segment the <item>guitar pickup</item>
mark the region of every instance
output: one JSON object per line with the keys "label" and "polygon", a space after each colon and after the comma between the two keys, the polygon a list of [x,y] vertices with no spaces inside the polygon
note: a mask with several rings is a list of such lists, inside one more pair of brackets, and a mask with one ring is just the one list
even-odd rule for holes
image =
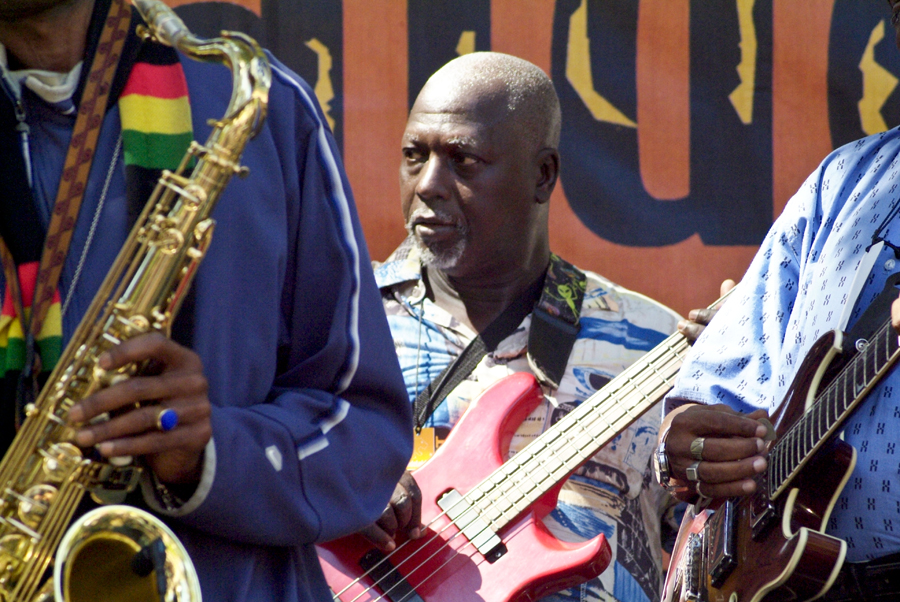
{"label": "guitar pickup", "polygon": [[734,500],[729,499],[718,508],[707,524],[707,532],[711,534],[708,552],[709,572],[712,586],[719,589],[731,574],[737,565],[737,538],[736,521],[737,517]]}
{"label": "guitar pickup", "polygon": [[389,558],[379,550],[373,548],[358,561],[360,566],[381,589],[386,599],[392,602],[424,602],[405,578],[391,562]]}
{"label": "guitar pickup", "polygon": [[757,541],[761,539],[773,523],[778,514],[774,505],[769,498],[768,491],[769,491],[767,473],[765,472],[757,477],[757,491],[752,497],[749,502],[750,517],[752,538]]}
{"label": "guitar pickup", "polygon": [[507,552],[506,547],[497,535],[481,517],[477,511],[455,490],[451,490],[439,499],[437,503],[449,518],[470,542],[485,558],[489,563],[493,563]]}

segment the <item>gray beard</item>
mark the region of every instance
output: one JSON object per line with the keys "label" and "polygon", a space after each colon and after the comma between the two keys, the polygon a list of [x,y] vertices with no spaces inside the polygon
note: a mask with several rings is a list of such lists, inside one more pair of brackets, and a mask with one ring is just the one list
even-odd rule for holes
{"label": "gray beard", "polygon": [[[425,245],[415,234],[413,223],[418,214],[418,212],[409,217],[409,221],[406,225],[407,232],[412,235],[415,241],[417,248],[420,250],[422,263],[430,267],[441,270],[451,269],[456,267],[466,248],[468,229],[456,222],[456,228],[459,234],[459,239],[450,248],[440,248],[436,250]],[[447,217],[442,213],[438,213],[442,217]]]}
{"label": "gray beard", "polygon": [[443,271],[456,267],[465,250],[466,242],[464,238],[460,239],[458,242],[448,249],[440,250],[437,252],[426,246],[416,237],[416,244],[421,253],[421,262],[427,266]]}

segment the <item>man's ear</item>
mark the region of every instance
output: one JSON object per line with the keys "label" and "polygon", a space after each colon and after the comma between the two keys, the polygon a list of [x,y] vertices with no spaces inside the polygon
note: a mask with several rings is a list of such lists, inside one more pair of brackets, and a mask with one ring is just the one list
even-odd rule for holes
{"label": "man's ear", "polygon": [[560,159],[558,151],[552,148],[544,148],[538,152],[536,160],[537,172],[537,177],[535,195],[536,201],[541,204],[549,202],[552,193],[558,180],[560,167]]}

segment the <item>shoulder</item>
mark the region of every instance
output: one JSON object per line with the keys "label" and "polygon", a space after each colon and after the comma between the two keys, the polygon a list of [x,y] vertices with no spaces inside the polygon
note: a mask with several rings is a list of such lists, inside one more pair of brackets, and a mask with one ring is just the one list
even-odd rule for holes
{"label": "shoulder", "polygon": [[581,317],[598,318],[606,320],[626,320],[631,323],[669,334],[673,332],[680,317],[676,312],[663,304],[647,296],[617,284],[594,272],[584,271],[587,278],[585,296],[582,306]]}
{"label": "shoulder", "polygon": [[[867,195],[877,195],[884,182],[895,179],[900,171],[900,127],[889,130],[848,143],[836,149],[826,156],[815,171],[808,177],[790,203],[803,205],[794,209],[802,215],[818,211],[826,215],[843,209],[845,204],[854,205],[863,200]],[[816,200],[812,204],[807,199]]]}
{"label": "shoulder", "polygon": [[854,220],[859,211],[874,210],[881,199],[894,200],[900,169],[900,128],[894,128],[844,145],[829,153],[798,189],[778,216],[763,243],[762,248],[784,247],[786,253],[802,260],[808,253],[812,253],[811,260],[816,261],[816,250],[822,243],[823,237],[837,231],[841,223]]}
{"label": "shoulder", "polygon": [[[263,51],[271,71],[271,79],[268,97],[268,108],[265,125],[275,132],[287,130],[295,134],[299,131],[314,132],[320,129],[330,129],[313,90],[304,79],[284,65],[268,51]],[[180,56],[191,96],[192,108],[220,116],[229,103],[234,85],[232,71],[219,63],[194,60],[182,54]]]}

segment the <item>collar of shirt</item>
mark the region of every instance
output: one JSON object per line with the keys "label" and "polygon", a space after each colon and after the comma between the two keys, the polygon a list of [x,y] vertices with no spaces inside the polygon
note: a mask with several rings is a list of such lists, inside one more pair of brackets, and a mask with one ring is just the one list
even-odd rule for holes
{"label": "collar of shirt", "polygon": [[20,99],[22,92],[22,86],[26,87],[47,103],[63,114],[74,114],[76,110],[72,98],[80,78],[83,62],[79,62],[73,69],[66,73],[60,73],[36,69],[9,70],[7,53],[5,47],[0,43],[0,69],[2,69],[3,79],[14,99]]}

